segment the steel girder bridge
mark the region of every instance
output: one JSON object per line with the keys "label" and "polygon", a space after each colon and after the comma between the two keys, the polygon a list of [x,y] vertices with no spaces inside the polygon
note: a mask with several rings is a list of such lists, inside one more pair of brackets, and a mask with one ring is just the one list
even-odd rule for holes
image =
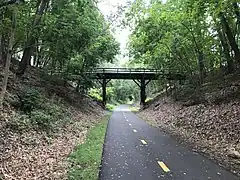
{"label": "steel girder bridge", "polygon": [[146,96],[146,86],[153,80],[165,79],[170,80],[178,80],[180,81],[185,79],[185,75],[179,72],[172,70],[159,70],[155,69],[135,68],[97,68],[90,72],[86,73],[89,74],[92,79],[97,79],[100,83],[102,87],[102,93],[103,103],[104,107],[106,105],[107,97],[106,91],[107,83],[111,81],[109,80],[116,79],[121,79],[132,80],[139,86],[141,93],[140,92],[141,100],[141,104],[145,104]]}

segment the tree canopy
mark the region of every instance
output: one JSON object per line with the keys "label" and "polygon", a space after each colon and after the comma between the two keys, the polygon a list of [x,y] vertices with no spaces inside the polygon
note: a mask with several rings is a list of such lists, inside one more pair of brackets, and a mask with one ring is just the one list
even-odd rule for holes
{"label": "tree canopy", "polygon": [[239,3],[235,0],[222,0],[218,1],[212,0],[208,1],[204,0],[168,0],[165,4],[160,0],[153,0],[148,3],[142,0],[138,0],[133,3],[131,8],[128,12],[126,18],[128,23],[132,25],[132,33],[130,37],[129,49],[133,64],[143,63],[146,66],[155,67],[162,69],[173,69],[184,72],[190,75],[199,74],[199,80],[201,84],[207,72],[219,70],[224,70],[228,73],[232,73],[239,68],[240,53],[239,49],[240,41],[239,37],[240,33],[240,16]]}
{"label": "tree canopy", "polygon": [[110,62],[113,60],[119,49],[119,45],[115,40],[111,32],[108,24],[97,7],[97,2],[93,0],[57,0],[35,0],[31,1],[25,1],[14,4],[14,1],[4,2],[5,6],[1,8],[1,58],[4,62],[7,51],[7,46],[9,35],[9,28],[11,28],[11,16],[14,8],[16,11],[16,28],[14,44],[12,52],[13,56],[19,55],[21,61],[19,65],[18,74],[23,74],[28,66],[31,65],[47,69],[53,72],[57,70],[82,71],[95,67],[101,62],[107,61]]}
{"label": "tree canopy", "polygon": [[[0,1],[0,59],[3,64],[10,59],[6,57],[13,57],[18,65],[18,69],[14,72],[19,76],[23,75],[29,66],[34,66],[43,69],[48,75],[50,73],[61,72],[64,78],[69,78],[68,74],[74,74],[78,75],[78,84],[77,89],[79,90],[80,84],[86,84],[87,79],[82,77],[84,72],[92,69],[104,62],[112,62],[119,50],[119,44],[114,38],[108,23],[97,7],[97,1],[93,0],[33,0],[29,1],[19,0]],[[6,66],[5,74],[8,74],[9,67]],[[5,76],[5,82],[7,82],[7,76]],[[67,79],[71,81],[76,79]]]}

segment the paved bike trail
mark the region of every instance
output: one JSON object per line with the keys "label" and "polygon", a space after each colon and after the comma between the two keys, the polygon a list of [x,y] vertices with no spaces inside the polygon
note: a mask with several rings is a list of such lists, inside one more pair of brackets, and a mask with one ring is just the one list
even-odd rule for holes
{"label": "paved bike trail", "polygon": [[102,166],[99,175],[99,180],[158,180],[156,179],[172,180],[240,180],[240,178],[228,171],[220,167],[212,161],[180,144],[171,137],[150,126],[140,119],[133,113],[128,110],[128,106],[124,105],[120,105],[113,113],[108,125],[103,152]]}

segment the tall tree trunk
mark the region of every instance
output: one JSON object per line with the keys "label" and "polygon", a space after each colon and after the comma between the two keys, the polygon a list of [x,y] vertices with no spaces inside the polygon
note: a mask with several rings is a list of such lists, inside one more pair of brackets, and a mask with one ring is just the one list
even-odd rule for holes
{"label": "tall tree trunk", "polygon": [[38,30],[37,26],[40,24],[42,17],[48,5],[49,1],[50,0],[42,0],[40,1],[39,2],[39,7],[37,7],[37,9],[34,20],[32,26],[31,32],[28,34],[30,34],[28,39],[25,45],[25,46],[22,58],[20,63],[19,66],[18,70],[17,75],[23,75],[27,67],[30,63],[32,54],[33,48],[35,41],[37,35],[36,34],[35,30]]}
{"label": "tall tree trunk", "polygon": [[28,65],[30,65],[32,51],[32,47],[34,44],[34,37],[30,37],[30,38],[27,42],[25,46],[22,58],[20,63],[19,64],[19,68],[17,74],[20,75],[24,74],[25,71]]}
{"label": "tall tree trunk", "polygon": [[233,72],[235,68],[234,66],[234,62],[230,54],[230,49],[227,38],[226,37],[226,36],[221,27],[221,24],[217,22],[216,18],[213,15],[213,19],[215,23],[216,28],[218,35],[218,37],[220,41],[219,50],[220,48],[221,59],[222,59],[223,56],[225,61],[221,60],[221,63],[220,64],[221,68],[223,68],[223,64],[224,64],[226,60],[227,62],[227,69],[228,73],[232,73]]}
{"label": "tall tree trunk", "polygon": [[236,62],[240,65],[240,52],[237,44],[232,32],[230,27],[227,21],[227,20],[222,12],[221,11],[219,15],[220,15],[221,24],[223,29],[223,30],[227,37],[229,43],[233,51],[234,51],[235,57]]}
{"label": "tall tree trunk", "polygon": [[218,29],[218,33],[219,39],[221,43],[223,49],[223,53],[225,58],[227,62],[227,64],[228,72],[231,73],[234,71],[234,64],[233,60],[230,55],[230,51],[229,46],[227,42],[227,39],[225,35],[222,31]]}
{"label": "tall tree trunk", "polygon": [[201,84],[204,82],[204,78],[206,71],[205,73],[204,60],[204,56],[202,51],[199,51],[198,54],[198,61],[200,76],[200,82]]}
{"label": "tall tree trunk", "polygon": [[3,102],[7,87],[8,80],[9,74],[9,70],[11,61],[12,51],[13,44],[15,31],[16,25],[16,11],[14,8],[12,16],[12,26],[10,34],[8,49],[5,68],[4,74],[4,78],[3,81],[2,90],[0,96],[0,108],[2,108]]}
{"label": "tall tree trunk", "polygon": [[6,62],[7,53],[8,49],[7,50],[8,46],[8,43],[7,38],[10,38],[5,34],[6,33],[2,34],[2,39],[1,46],[2,44],[1,54],[1,58],[3,62],[4,66]]}
{"label": "tall tree trunk", "polygon": [[223,70],[225,61],[224,55],[225,57],[223,50],[222,44],[221,43],[218,45],[219,47],[220,60],[219,65],[220,65],[220,69]]}
{"label": "tall tree trunk", "polygon": [[[0,58],[2,63],[5,64],[6,58],[6,43],[5,39],[6,40],[5,34],[2,30],[0,37]],[[1,13],[0,17],[1,19],[0,18],[1,23],[3,22],[4,18],[4,16],[5,10],[2,10]]]}
{"label": "tall tree trunk", "polygon": [[38,47],[39,49],[38,39],[36,39],[34,51],[34,55],[33,64],[36,68],[37,67],[38,61],[38,54],[39,56]]}
{"label": "tall tree trunk", "polygon": [[[199,74],[200,84],[202,84],[204,79],[204,77],[206,74],[204,62],[204,54],[201,47],[201,43],[200,46],[198,44],[195,36],[191,29],[186,25],[183,22],[182,24],[191,34],[193,39],[193,43],[195,46],[195,50],[198,56],[197,59],[199,70]],[[199,34],[201,33],[200,31]]]}

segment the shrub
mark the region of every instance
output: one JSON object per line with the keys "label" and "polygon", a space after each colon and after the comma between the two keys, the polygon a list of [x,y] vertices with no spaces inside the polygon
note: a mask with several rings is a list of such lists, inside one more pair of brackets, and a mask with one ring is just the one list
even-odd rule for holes
{"label": "shrub", "polygon": [[110,111],[113,111],[115,107],[115,105],[107,103],[106,105],[106,109]]}
{"label": "shrub", "polygon": [[36,128],[39,128],[43,130],[48,130],[52,128],[53,124],[55,121],[55,119],[50,115],[38,110],[39,111],[34,111],[32,112],[30,117],[31,125]]}
{"label": "shrub", "polygon": [[100,89],[95,88],[91,88],[88,93],[90,97],[91,97],[99,101],[102,101],[102,98],[100,94],[101,94],[100,91]]}
{"label": "shrub", "polygon": [[41,103],[41,97],[40,92],[36,89],[32,89],[33,88],[29,89],[25,89],[18,95],[20,102],[20,109],[26,113],[30,113],[30,112],[38,107]]}
{"label": "shrub", "polygon": [[65,111],[60,105],[54,104],[57,102],[47,102],[49,103],[45,103],[42,108],[45,112],[45,113],[50,115],[51,116],[55,119],[59,119],[63,118],[66,112]]}
{"label": "shrub", "polygon": [[[16,114],[16,118],[15,116],[9,123],[10,128],[16,130],[22,130],[29,129],[33,128],[37,130],[38,129],[49,132],[52,131],[58,130],[57,128],[61,126],[63,126],[67,123],[69,119],[69,115],[65,109],[64,109],[62,104],[56,101],[47,99],[43,96],[41,96],[39,91],[35,89],[25,89],[20,93],[19,98],[19,104],[17,107],[24,111],[25,115],[23,115],[20,113]],[[13,103],[11,104],[16,104],[13,98]]]}
{"label": "shrub", "polygon": [[150,102],[154,99],[152,98],[146,98],[145,102],[148,103],[146,102]]}
{"label": "shrub", "polygon": [[6,97],[6,101],[10,103],[9,104],[15,108],[19,108],[21,105],[20,101],[19,100],[18,96],[10,94],[10,95]]}
{"label": "shrub", "polygon": [[31,128],[31,122],[28,115],[22,114],[17,113],[16,115],[15,113],[15,115],[8,124],[9,128],[10,128],[15,131],[22,131],[29,128],[30,126]]}

